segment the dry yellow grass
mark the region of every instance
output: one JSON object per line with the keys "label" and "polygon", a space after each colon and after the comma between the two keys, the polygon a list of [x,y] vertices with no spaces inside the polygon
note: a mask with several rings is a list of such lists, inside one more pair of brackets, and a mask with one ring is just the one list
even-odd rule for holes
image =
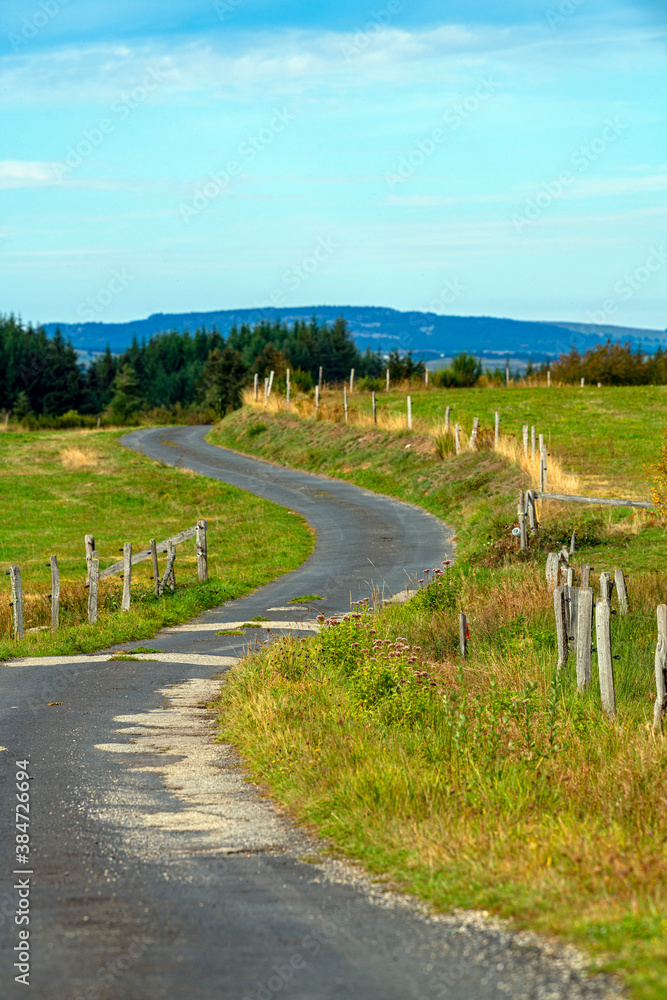
{"label": "dry yellow grass", "polygon": [[71,445],[60,451],[60,460],[64,468],[68,471],[75,471],[98,468],[101,458],[97,450],[89,446]]}

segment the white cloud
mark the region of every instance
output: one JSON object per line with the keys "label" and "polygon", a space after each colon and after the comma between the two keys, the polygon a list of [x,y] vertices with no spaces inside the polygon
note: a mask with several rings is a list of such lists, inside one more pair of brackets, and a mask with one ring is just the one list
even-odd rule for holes
{"label": "white cloud", "polygon": [[0,162],[0,189],[17,188],[28,188],[54,185],[56,181],[51,164],[46,162],[38,161],[27,161],[5,160]]}

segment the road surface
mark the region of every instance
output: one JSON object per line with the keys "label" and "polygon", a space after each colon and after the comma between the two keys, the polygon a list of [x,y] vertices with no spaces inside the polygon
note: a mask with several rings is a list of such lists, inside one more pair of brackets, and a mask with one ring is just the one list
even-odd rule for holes
{"label": "road surface", "polygon": [[[451,533],[440,521],[416,508],[343,484],[244,457],[206,444],[203,428],[172,428],[133,432],[124,442],[148,456],[233,483],[303,514],[318,532],[317,548],[304,565],[251,595],[211,611],[187,625],[162,631],[147,644],[161,651],[132,660],[109,660],[111,654],[12,661],[0,666],[0,872],[0,996],[60,1000],[270,1000],[278,996],[296,1000],[395,1000],[616,997],[616,987],[606,978],[586,979],[579,956],[533,937],[517,935],[475,913],[436,917],[410,899],[383,890],[352,866],[325,858],[320,841],[297,828],[247,780],[235,751],[214,741],[206,701],[214,695],[226,670],[237,662],[246,640],[214,634],[257,615],[268,617],[271,635],[314,630],[314,615],[348,610],[350,599],[398,593],[412,577],[452,555]],[[30,865],[16,862],[16,762],[29,759]],[[305,593],[322,594],[323,602],[295,607],[287,602]]]}

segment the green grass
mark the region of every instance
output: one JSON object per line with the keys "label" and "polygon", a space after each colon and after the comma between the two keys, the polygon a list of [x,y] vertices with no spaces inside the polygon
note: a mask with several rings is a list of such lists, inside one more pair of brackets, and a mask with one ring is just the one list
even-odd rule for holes
{"label": "green grass", "polygon": [[[305,643],[288,637],[250,657],[232,671],[219,701],[221,735],[241,749],[256,780],[269,786],[294,817],[317,828],[336,847],[440,907],[484,908],[512,919],[516,925],[567,938],[590,954],[592,966],[618,972],[637,1000],[657,1000],[667,995],[667,743],[650,732],[654,691],[655,608],[667,591],[665,526],[657,517],[553,504],[544,505],[541,528],[525,558],[511,534],[518,490],[529,485],[524,472],[487,450],[453,456],[429,435],[310,420],[305,440],[303,419],[245,409],[230,416],[210,434],[217,443],[338,478],[421,505],[452,524],[457,530],[457,564],[404,605],[387,608],[371,619],[362,611]],[[494,409],[501,409],[505,432],[540,418],[552,427],[552,448],[589,489],[646,498],[648,491],[642,463],[658,460],[666,418],[667,394],[658,390],[504,390],[413,393],[413,414],[443,413],[447,404],[461,423],[477,414],[491,426]],[[576,564],[592,563],[597,572],[619,566],[629,572],[630,616],[612,618],[618,719],[612,723],[602,713],[595,655],[590,690],[577,693],[574,662],[557,673],[552,597],[544,579],[545,553],[567,543],[574,526],[577,538]],[[471,634],[468,659],[462,664],[458,650],[458,611],[467,613]],[[372,653],[378,639],[393,643],[393,659]],[[394,394],[393,406],[405,406],[405,395]],[[609,441],[625,452],[618,463]]]}
{"label": "green grass", "polygon": [[[313,533],[305,521],[294,513],[220,482],[151,461],[119,445],[120,432],[72,431],[0,434],[0,485],[3,497],[0,566],[5,571],[10,563],[19,564],[23,580],[26,630],[50,624],[50,554],[57,554],[61,573],[61,630],[29,633],[21,643],[12,639],[9,578],[0,592],[0,656],[86,653],[116,643],[149,638],[161,627],[182,622],[211,607],[240,596],[299,566],[313,550]],[[197,583],[195,540],[180,544],[175,566],[177,589],[158,598],[153,594],[150,559],[133,567],[131,612],[120,612],[120,576],[113,577],[101,584],[99,621],[94,627],[86,622],[84,534],[93,533],[103,568],[117,561],[124,542],[131,541],[135,549],[146,548],[150,538],[162,539],[196,523],[199,516],[208,519],[209,583]]]}
{"label": "green grass", "polygon": [[309,595],[303,595],[299,597],[292,598],[288,603],[298,603],[314,601],[319,600],[324,600],[320,595],[307,594]]}

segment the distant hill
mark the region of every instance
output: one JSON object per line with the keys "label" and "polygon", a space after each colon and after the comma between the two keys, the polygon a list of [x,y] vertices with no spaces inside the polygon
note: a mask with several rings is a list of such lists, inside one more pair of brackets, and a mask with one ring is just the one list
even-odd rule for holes
{"label": "distant hill", "polygon": [[341,314],[345,317],[358,348],[387,351],[397,347],[427,359],[453,355],[464,350],[491,361],[508,356],[539,361],[576,347],[585,350],[608,339],[628,341],[650,353],[667,345],[667,335],[664,331],[560,322],[538,322],[489,317],[445,316],[433,313],[413,311],[405,312],[383,307],[363,306],[310,306],[271,310],[245,309],[169,314],[156,313],[144,319],[122,323],[44,323],[47,333],[52,334],[58,327],[78,351],[92,353],[105,350],[108,343],[113,354],[124,350],[135,336],[140,340],[162,331],[193,331],[200,327],[216,327],[225,336],[234,324],[255,323],[262,319],[280,318],[289,321],[317,316],[321,320],[332,321]]}

